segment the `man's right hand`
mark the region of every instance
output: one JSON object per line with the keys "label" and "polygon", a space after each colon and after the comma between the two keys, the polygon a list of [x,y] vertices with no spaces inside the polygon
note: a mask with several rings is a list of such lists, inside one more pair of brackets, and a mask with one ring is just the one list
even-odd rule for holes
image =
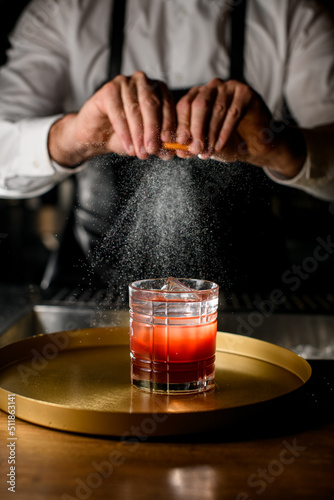
{"label": "man's right hand", "polygon": [[171,152],[162,152],[161,147],[161,142],[171,142],[175,133],[176,125],[176,117],[175,106],[171,93],[163,82],[150,80],[143,72],[136,72],[130,77],[120,75],[106,84],[93,95],[84,105],[79,112],[66,115],[52,125],[49,135],[49,153],[52,159],[61,165],[70,167],[76,165],[93,157],[112,152],[121,155],[136,156],[141,159],[146,159],[153,154],[164,159],[169,159],[175,154]]}

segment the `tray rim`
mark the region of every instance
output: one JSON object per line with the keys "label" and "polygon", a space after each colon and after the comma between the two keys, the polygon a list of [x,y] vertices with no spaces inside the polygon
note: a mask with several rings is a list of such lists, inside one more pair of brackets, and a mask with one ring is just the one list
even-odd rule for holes
{"label": "tray rim", "polygon": [[[225,352],[266,362],[284,369],[295,375],[300,381],[300,385],[281,395],[261,401],[224,408],[218,408],[188,412],[177,413],[157,410],[154,414],[168,416],[169,425],[164,425],[151,435],[163,436],[198,432],[195,420],[205,418],[213,427],[220,416],[224,415],[229,420],[234,421],[235,413],[241,411],[253,413],[262,407],[277,401],[298,390],[309,380],[312,374],[312,370],[307,360],[290,350],[263,340],[220,331],[217,334],[217,352]],[[152,412],[108,411],[84,408],[72,408],[67,405],[49,402],[14,393],[16,402],[20,402],[20,411],[16,411],[16,417],[31,423],[52,429],[84,434],[118,436],[123,434],[124,427],[129,428],[139,418],[143,419],[147,415],[152,415]],[[49,342],[58,335],[67,335],[73,341],[78,336],[85,334],[91,340],[100,339],[96,334],[109,331],[113,334],[113,345],[128,345],[128,327],[99,327],[40,334],[25,338],[4,346],[0,348],[0,372],[14,365],[32,359],[31,350],[27,350],[25,355],[4,364],[2,362],[4,355],[7,351],[17,352],[17,348],[22,345]],[[261,359],[253,355],[232,351],[226,347],[223,350],[220,346],[222,338],[231,341],[250,344],[252,347],[260,345],[269,351],[273,350],[283,358],[291,358],[297,361],[303,372],[303,376],[288,368],[278,363]],[[123,419],[123,425],[116,425],[115,433],[94,431],[89,421],[93,416],[94,420],[101,421],[104,427],[112,424],[115,419]],[[65,414],[64,425],[47,423],[49,411]],[[0,409],[7,413],[6,408],[8,396],[11,392],[0,386]],[[81,415],[81,425],[75,426],[67,423],[67,413]],[[79,341],[81,345],[72,345],[63,351],[74,350],[80,348],[102,347],[106,343],[93,345],[82,343],[83,338]],[[35,412],[37,407],[38,418],[30,416]],[[38,412],[38,408],[44,411],[44,417]],[[163,399],[165,395],[154,395]],[[179,394],[174,396],[172,398],[180,398]]]}

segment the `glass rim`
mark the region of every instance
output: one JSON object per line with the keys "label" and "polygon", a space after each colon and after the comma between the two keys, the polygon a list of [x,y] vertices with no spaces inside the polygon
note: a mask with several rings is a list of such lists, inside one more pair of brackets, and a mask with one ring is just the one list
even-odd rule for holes
{"label": "glass rim", "polygon": [[202,293],[207,293],[215,291],[219,289],[219,285],[213,281],[201,279],[191,278],[175,278],[178,280],[192,281],[196,281],[206,283],[210,283],[216,286],[210,288],[199,290],[194,289],[190,290],[175,291],[171,291],[158,289],[151,289],[139,288],[134,285],[151,281],[153,282],[156,281],[165,281],[169,278],[152,278],[148,279],[138,280],[133,282],[129,284],[129,288],[136,291],[148,293],[155,293],[159,292],[163,294],[181,294]]}

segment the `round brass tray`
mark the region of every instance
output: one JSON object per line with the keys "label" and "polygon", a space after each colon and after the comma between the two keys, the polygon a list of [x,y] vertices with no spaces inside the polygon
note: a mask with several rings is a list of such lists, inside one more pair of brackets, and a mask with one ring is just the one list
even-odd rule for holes
{"label": "round brass tray", "polygon": [[220,428],[224,425],[245,418],[262,404],[294,391],[303,385],[311,375],[310,365],[293,352],[266,342],[233,334],[219,332],[217,336],[216,369],[215,388],[209,392],[192,395],[166,395],[145,393],[130,385],[129,335],[127,328],[93,328],[34,336],[0,348],[0,409],[8,411],[8,394],[15,394],[16,417],[37,424],[56,429],[81,433],[110,436],[159,436],[198,432],[208,429]]}

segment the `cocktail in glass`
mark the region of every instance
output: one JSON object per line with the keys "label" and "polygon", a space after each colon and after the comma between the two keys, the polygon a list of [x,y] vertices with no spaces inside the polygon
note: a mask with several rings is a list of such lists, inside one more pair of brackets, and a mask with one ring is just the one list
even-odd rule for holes
{"label": "cocktail in glass", "polygon": [[129,287],[130,305],[130,336],[131,380],[133,385],[145,391],[165,393],[190,393],[206,391],[214,387],[215,359],[217,324],[218,294],[219,288],[217,284],[202,280],[169,278],[165,279],[144,280],[131,283]]}

